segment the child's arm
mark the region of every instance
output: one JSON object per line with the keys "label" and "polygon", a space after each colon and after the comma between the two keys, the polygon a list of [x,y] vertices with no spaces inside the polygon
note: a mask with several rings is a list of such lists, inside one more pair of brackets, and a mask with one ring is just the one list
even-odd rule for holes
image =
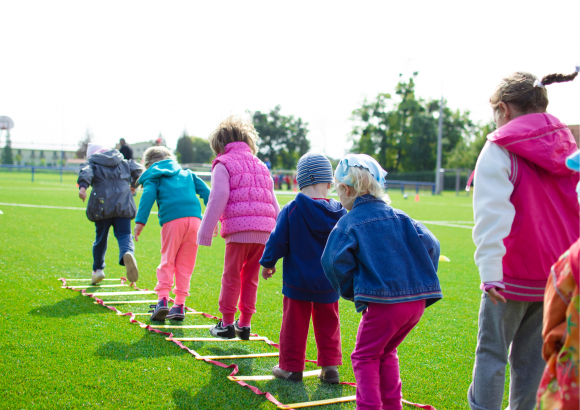
{"label": "child's arm", "polygon": [[[153,205],[157,197],[157,179],[149,179],[144,182],[143,193],[140,200],[138,209],[135,221],[135,224],[146,225],[149,216]],[[139,230],[139,234],[142,229],[142,226]]]}
{"label": "child's arm", "polygon": [[[503,281],[503,274],[502,259],[506,252],[503,241],[510,233],[515,216],[515,209],[510,200],[514,187],[511,177],[511,164],[510,155],[507,151],[496,144],[488,141],[485,145],[478,159],[475,170],[473,207],[475,224],[473,232],[473,239],[477,248],[475,252],[475,262],[478,267],[482,283]],[[496,293],[495,288],[491,289]]]}
{"label": "child's arm", "polygon": [[77,183],[79,187],[79,198],[84,202],[86,199],[86,190],[91,184],[93,177],[93,171],[91,166],[88,160],[80,165]]}
{"label": "child's arm", "polygon": [[133,188],[137,188],[139,184],[138,181],[140,177],[143,172],[143,169],[136,161],[132,160],[128,160],[129,166],[130,166],[131,180],[131,187]]}
{"label": "child's arm", "polygon": [[287,256],[289,249],[289,230],[288,207],[285,207],[278,215],[276,226],[272,232],[266,244],[262,258],[260,259],[260,263],[264,268],[262,271],[262,275],[264,279],[268,279],[270,277],[276,272],[275,267],[276,264],[279,259]]}
{"label": "child's arm", "polygon": [[425,225],[417,221],[413,220],[413,224],[431,258],[431,259],[436,272],[438,269],[438,265],[440,254],[440,243],[438,240]]}
{"label": "child's arm", "polygon": [[357,264],[354,254],[358,247],[358,244],[356,240],[336,227],[331,232],[321,260],[323,269],[327,278],[333,287],[341,297],[350,300],[354,300],[354,289],[353,274]]}
{"label": "child's arm", "polygon": [[276,216],[278,216],[280,212],[280,207],[275,194],[274,189],[274,184],[272,179],[272,184],[271,193],[273,198],[273,202],[272,204],[275,210]]}
{"label": "child's arm", "polygon": [[204,201],[204,205],[208,206],[208,202],[210,194],[210,189],[205,182],[198,177],[193,173],[192,172],[193,181],[194,179],[195,188],[197,193]]}
{"label": "child's arm", "polygon": [[211,184],[212,188],[210,192],[207,205],[198,234],[198,245],[207,246],[211,246],[214,230],[220,218],[223,214],[227,205],[230,193],[229,180],[229,173],[223,164],[218,163],[213,169],[211,179]]}

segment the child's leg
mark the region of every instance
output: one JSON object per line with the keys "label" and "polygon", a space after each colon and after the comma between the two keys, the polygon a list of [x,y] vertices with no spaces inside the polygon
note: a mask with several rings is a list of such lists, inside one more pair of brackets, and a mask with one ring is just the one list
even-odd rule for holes
{"label": "child's leg", "polygon": [[[400,380],[398,370],[398,360],[396,367],[392,364],[393,357],[388,358],[388,353],[392,353],[419,320],[425,306],[425,301],[392,304],[369,303],[368,309],[364,312],[359,326],[355,348],[351,356],[354,374],[357,384],[356,401],[358,410],[375,409],[386,409],[393,410],[402,409],[400,390]],[[398,391],[399,397],[392,405],[383,402],[383,396],[391,403],[393,394]],[[384,388],[388,390],[386,394],[380,391]],[[385,365],[385,370],[381,369],[381,365]],[[396,376],[393,371],[397,371]]]}
{"label": "child's leg", "polygon": [[197,235],[201,222],[200,218],[192,217],[182,218],[187,224],[187,229],[176,256],[175,265],[175,286],[173,290],[175,296],[175,304],[181,305],[185,304],[186,297],[189,296],[190,282],[195,265],[198,248],[197,241]]}
{"label": "child's leg", "polygon": [[223,324],[227,326],[233,324],[235,319],[235,314],[237,311],[237,304],[240,296],[241,282],[240,275],[246,259],[248,244],[231,242],[226,244],[224,263],[224,270],[221,283],[221,287],[219,299],[219,310],[222,314],[223,318]]}
{"label": "child's leg", "polygon": [[524,317],[519,326],[515,334],[510,351],[509,361],[510,363],[510,393],[509,397],[510,405],[510,409],[517,410],[523,410],[534,409],[536,404],[536,395],[546,362],[542,358],[543,341],[542,337],[543,315],[543,302],[519,302],[528,304]]}
{"label": "child's leg", "polygon": [[505,380],[505,369],[508,359],[508,350],[520,323],[524,317],[526,308],[528,302],[521,302],[510,300],[505,303],[493,304],[486,294],[483,294],[479,314],[479,327],[475,361],[473,373],[473,379],[468,391],[468,401],[472,410],[501,409],[504,392]]}
{"label": "child's leg", "polygon": [[176,257],[186,229],[186,225],[182,222],[184,218],[180,218],[166,223],[162,226],[161,233],[161,261],[157,269],[157,284],[154,289],[157,293],[159,298],[169,298],[169,294],[174,282],[175,266]]}
{"label": "child's leg", "polygon": [[93,271],[105,268],[105,257],[107,248],[108,236],[110,227],[112,223],[112,219],[105,219],[95,222],[96,234],[96,238],[93,244]]}
{"label": "child's leg", "polygon": [[312,313],[313,325],[318,353],[317,365],[322,367],[331,366],[337,366],[342,365],[342,355],[339,310],[339,304],[338,301],[334,303],[312,303]]}
{"label": "child's leg", "polygon": [[131,220],[128,218],[119,218],[113,218],[111,219],[114,230],[114,234],[118,242],[119,250],[119,264],[124,266],[123,256],[127,253],[134,254],[134,244],[131,231]]}
{"label": "child's leg", "polygon": [[303,372],[305,363],[305,357],[312,305],[312,302],[302,301],[289,298],[284,295],[283,302],[283,311],[282,324],[280,334],[280,346],[279,367],[283,370],[291,372]]}
{"label": "child's leg", "polygon": [[259,280],[259,274],[260,266],[259,261],[262,257],[265,245],[253,243],[254,244],[248,244],[248,250],[245,262],[241,272],[241,288],[239,304],[240,316],[239,325],[249,327],[251,324],[252,315],[256,312],[255,304],[256,305]]}

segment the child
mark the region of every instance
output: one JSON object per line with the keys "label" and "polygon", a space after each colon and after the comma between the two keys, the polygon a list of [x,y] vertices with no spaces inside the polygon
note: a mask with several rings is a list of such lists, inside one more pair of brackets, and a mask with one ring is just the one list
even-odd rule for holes
{"label": "child", "polygon": [[[224,269],[219,300],[219,309],[224,318],[210,330],[211,335],[224,339],[231,339],[237,336],[244,340],[249,340],[252,315],[256,312],[255,308],[259,276],[259,260],[262,255],[266,241],[275,226],[279,208],[273,189],[273,182],[267,167],[255,155],[257,151],[256,140],[258,136],[251,122],[244,120],[238,116],[231,116],[222,122],[209,138],[211,148],[217,156],[213,162],[211,182],[212,188],[208,204],[198,236],[198,245],[211,246],[213,233],[217,234],[217,221],[222,221],[221,234],[225,239],[226,245]],[[240,318],[234,323],[239,299]]]}
{"label": "child", "polygon": [[120,253],[119,258],[119,264],[125,266],[128,280],[135,283],[138,279],[138,272],[137,265],[134,255],[134,245],[131,233],[131,221],[135,216],[136,208],[132,194],[133,193],[142,170],[136,162],[124,160],[119,151],[115,149],[108,149],[99,144],[89,144],[87,151],[87,161],[81,164],[77,183],[80,189],[79,196],[84,202],[87,196],[86,189],[92,185],[92,190],[87,206],[86,214],[89,220],[95,223],[96,229],[96,238],[93,244],[93,261],[92,284],[96,285],[104,279],[105,258],[110,227],[113,226],[114,234],[117,239]]}
{"label": "child", "polygon": [[335,183],[341,204],[350,212],[339,221],[330,236],[322,257],[322,266],[327,277],[340,296],[348,300],[354,301],[357,312],[363,312],[357,335],[355,348],[351,356],[357,386],[356,397],[357,409],[402,409],[401,382],[396,348],[419,321],[426,307],[441,299],[442,295],[437,275],[439,252],[439,242],[426,227],[410,218],[403,212],[389,206],[383,194],[386,173],[374,159],[366,155],[349,154],[340,161],[335,172]]}
{"label": "child", "polygon": [[[566,251],[552,267],[547,283],[544,300],[545,307],[543,325],[543,358],[547,361],[537,394],[537,409],[542,410],[578,410],[580,400],[579,381],[579,308],[580,242],[580,238]],[[566,165],[576,172],[580,171],[580,150],[566,159]],[[580,203],[580,183],[577,188]]]}
{"label": "child", "polygon": [[270,278],[276,271],[275,266],[278,259],[283,258],[283,316],[280,334],[280,363],[272,369],[276,377],[296,382],[302,381],[307,341],[310,319],[312,315],[318,353],[318,366],[323,367],[319,378],[325,383],[339,383],[338,366],[342,364],[338,295],[324,274],[320,260],[329,235],[338,220],[347,213],[338,201],[326,199],[333,180],[332,166],[329,160],[321,154],[307,153],[299,160],[297,166],[297,180],[300,190],[296,198],[285,206],[278,217],[276,227],[270,236],[260,263],[263,267],[262,274],[264,279]]}
{"label": "child", "polygon": [[502,80],[490,99],[498,129],[490,135],[477,161],[474,180],[475,187],[473,204],[475,225],[472,237],[476,245],[475,260],[481,279],[482,298],[480,307],[478,341],[472,382],[468,392],[468,398],[471,409],[499,409],[502,405],[505,381],[505,367],[509,359],[511,372],[510,383],[510,408],[525,410],[535,408],[535,396],[545,363],[541,357],[543,301],[547,277],[553,262],[578,238],[580,225],[578,204],[572,205],[578,176],[565,167],[564,159],[577,149],[571,131],[555,117],[546,112],[548,101],[545,86],[552,83],[574,80],[577,73],[567,76],[556,74],[545,76],[540,82],[531,73],[517,72]]}
{"label": "child", "polygon": [[[137,241],[148,219],[153,203],[157,200],[159,221],[161,227],[161,262],[157,269],[157,284],[154,290],[158,293],[158,304],[150,306],[155,308],[150,319],[155,321],[174,320],[183,320],[185,316],[185,300],[189,293],[191,276],[194,269],[197,253],[197,236],[201,221],[201,205],[196,195],[200,196],[207,205],[210,190],[207,185],[190,170],[183,170],[166,147],[156,146],[147,149],[144,153],[145,172],[141,175],[139,182],[144,188],[136,218],[135,237]],[[175,303],[170,311],[168,305],[169,293],[174,282]]]}

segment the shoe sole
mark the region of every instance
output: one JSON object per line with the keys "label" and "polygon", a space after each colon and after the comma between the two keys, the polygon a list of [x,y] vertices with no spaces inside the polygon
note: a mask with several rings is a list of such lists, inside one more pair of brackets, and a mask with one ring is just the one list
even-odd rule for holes
{"label": "shoe sole", "polygon": [[185,319],[185,315],[167,315],[166,318],[167,320],[182,321]]}
{"label": "shoe sole", "polygon": [[299,380],[287,378],[273,374],[275,378],[280,379],[278,380],[283,380],[288,381],[294,383],[300,383],[304,380],[302,379]]}
{"label": "shoe sole", "polygon": [[340,381],[340,379],[324,379],[320,377],[319,378],[322,383],[331,384],[338,384]]}
{"label": "shoe sole", "polygon": [[231,337],[227,337],[216,335],[215,335],[211,332],[211,328],[210,330],[210,335],[213,337],[225,340],[229,340],[237,338],[236,337],[236,336]]}
{"label": "shoe sole", "polygon": [[150,320],[155,321],[165,321],[167,316],[169,312],[169,309],[167,308],[164,309],[162,308],[153,313],[150,319]]}
{"label": "shoe sole", "polygon": [[101,276],[103,277],[98,278],[94,281],[92,281],[91,285],[96,285],[101,282],[102,282],[105,277],[106,276]]}
{"label": "shoe sole", "polygon": [[131,282],[137,282],[139,276],[138,274],[138,270],[136,261],[133,255],[129,253],[127,253],[123,256],[123,260],[125,265],[127,275],[127,279]]}
{"label": "shoe sole", "polygon": [[236,329],[236,335],[239,339],[247,341],[249,341],[250,335],[248,334],[246,338],[243,334],[242,336],[242,331],[238,332]]}

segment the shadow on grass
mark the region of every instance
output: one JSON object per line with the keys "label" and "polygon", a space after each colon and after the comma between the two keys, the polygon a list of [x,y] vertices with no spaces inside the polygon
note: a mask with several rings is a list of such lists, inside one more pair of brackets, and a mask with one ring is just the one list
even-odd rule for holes
{"label": "shadow on grass", "polygon": [[29,314],[35,316],[41,316],[55,318],[67,318],[87,314],[109,313],[109,310],[93,304],[93,300],[94,299],[82,296],[80,292],[76,298],[72,298],[64,299],[52,305],[47,305],[34,308],[28,312]]}
{"label": "shadow on grass", "polygon": [[157,334],[150,332],[146,332],[141,339],[136,342],[126,343],[115,341],[111,341],[104,343],[95,351],[95,355],[106,359],[131,362],[141,358],[151,358],[173,356],[183,355],[182,349],[172,343],[168,343],[164,338]]}

